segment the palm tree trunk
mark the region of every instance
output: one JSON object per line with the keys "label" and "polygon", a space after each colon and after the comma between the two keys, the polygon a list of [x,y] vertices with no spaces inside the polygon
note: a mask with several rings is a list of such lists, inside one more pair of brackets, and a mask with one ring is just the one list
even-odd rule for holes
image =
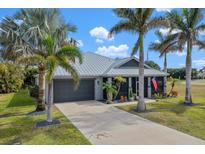
{"label": "palm tree trunk", "polygon": [[186,89],[185,100],[185,104],[189,104],[188,105],[192,104],[191,89],[191,81],[192,65],[191,55],[192,53],[192,41],[190,40],[188,41],[187,42],[187,49],[186,64]]}
{"label": "palm tree trunk", "polygon": [[164,72],[167,73],[167,54],[165,52],[164,59]]}
{"label": "palm tree trunk", "polygon": [[[167,54],[165,51],[164,60],[164,72],[167,73]],[[164,81],[164,86],[165,84],[164,89],[165,87],[164,92],[164,96],[167,97],[167,89],[165,88],[167,83],[167,77],[167,76],[163,78],[165,78]]]}
{"label": "palm tree trunk", "polygon": [[39,84],[38,99],[37,104],[36,111],[44,111],[45,109],[45,67],[43,65],[39,65]]}
{"label": "palm tree trunk", "polygon": [[120,83],[117,90],[117,93],[115,94],[114,101],[116,99],[120,91],[121,85]]}
{"label": "palm tree trunk", "polygon": [[49,81],[48,86],[48,103],[47,116],[47,120],[48,122],[52,122],[52,114],[53,106],[53,102],[51,98],[52,88],[52,81]]}
{"label": "palm tree trunk", "polygon": [[144,36],[141,32],[139,36],[140,38],[140,53],[139,62],[140,60],[139,65],[139,100],[137,106],[137,111],[142,112],[146,110],[146,108],[144,100],[144,51],[143,42]]}

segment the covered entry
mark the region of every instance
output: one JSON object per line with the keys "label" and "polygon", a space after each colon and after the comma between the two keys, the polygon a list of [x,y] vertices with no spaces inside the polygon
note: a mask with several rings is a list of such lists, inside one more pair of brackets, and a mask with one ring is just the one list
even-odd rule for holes
{"label": "covered entry", "polygon": [[84,79],[80,80],[80,83],[77,89],[75,87],[74,81],[70,79],[54,79],[53,91],[54,97],[54,103],[63,102],[76,101],[93,100],[94,98],[94,79]]}

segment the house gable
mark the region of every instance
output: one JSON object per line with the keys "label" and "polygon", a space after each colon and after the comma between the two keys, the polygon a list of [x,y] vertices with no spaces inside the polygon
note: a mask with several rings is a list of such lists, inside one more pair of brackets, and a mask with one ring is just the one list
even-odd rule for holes
{"label": "house gable", "polygon": [[[119,67],[117,68],[139,68],[139,61],[134,58],[130,59],[127,59],[129,60],[125,61],[117,66]],[[149,66],[145,65],[144,64],[144,68],[149,68]]]}
{"label": "house gable", "polygon": [[127,62],[119,66],[119,68],[123,68],[132,67],[139,67],[139,62],[135,61],[137,60],[132,59]]}

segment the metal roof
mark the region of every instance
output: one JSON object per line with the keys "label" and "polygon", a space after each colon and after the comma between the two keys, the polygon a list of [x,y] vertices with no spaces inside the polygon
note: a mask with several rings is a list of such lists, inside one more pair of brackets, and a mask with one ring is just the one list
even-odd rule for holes
{"label": "metal roof", "polygon": [[[114,76],[118,75],[131,76],[138,76],[139,74],[139,69],[137,68],[118,68],[119,65],[132,59],[134,58],[132,57],[121,59],[113,59],[93,53],[94,52],[85,52],[87,53],[83,53],[83,63],[81,64],[78,63],[80,62],[75,62],[77,63],[73,64],[74,67],[77,71],[81,78],[82,77],[87,77],[106,76]],[[146,68],[144,72],[145,76],[166,76],[167,74],[161,71],[155,70],[156,69]],[[69,73],[62,68],[60,67],[58,67],[54,75],[54,78],[57,78],[70,77],[70,73]],[[135,57],[134,59],[138,61],[137,57],[136,59]]]}
{"label": "metal roof", "polygon": [[[114,68],[110,69],[106,74],[103,75],[106,76],[114,76],[118,75],[125,76],[139,76],[139,69],[137,68]],[[163,72],[158,70],[152,69],[144,69],[144,76],[165,76],[167,75]]]}

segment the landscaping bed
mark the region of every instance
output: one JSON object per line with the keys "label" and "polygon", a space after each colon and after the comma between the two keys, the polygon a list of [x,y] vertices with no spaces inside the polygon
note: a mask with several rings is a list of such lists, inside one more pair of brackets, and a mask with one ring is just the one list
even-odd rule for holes
{"label": "landscaping bed", "polygon": [[28,95],[28,91],[24,90],[17,93],[4,94],[0,94],[0,144],[58,144],[91,144],[74,125],[64,117],[64,116],[58,109],[54,107],[54,111],[53,116],[61,121],[61,124],[59,125],[48,126],[43,128],[36,128],[35,126],[36,122],[46,119],[46,115],[30,116],[25,115],[35,109],[35,99],[29,96]]}

